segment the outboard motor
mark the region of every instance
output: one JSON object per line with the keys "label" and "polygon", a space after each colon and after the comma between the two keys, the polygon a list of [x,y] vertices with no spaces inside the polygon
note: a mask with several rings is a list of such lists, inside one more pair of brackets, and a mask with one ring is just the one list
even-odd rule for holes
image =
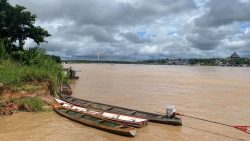
{"label": "outboard motor", "polygon": [[176,115],[173,114],[177,111],[176,110],[174,105],[170,106],[167,106],[166,113],[166,117],[171,118],[172,118]]}

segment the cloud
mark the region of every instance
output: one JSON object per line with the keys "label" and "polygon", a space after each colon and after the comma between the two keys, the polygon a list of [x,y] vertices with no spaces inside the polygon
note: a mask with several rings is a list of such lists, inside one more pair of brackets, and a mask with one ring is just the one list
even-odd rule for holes
{"label": "cloud", "polygon": [[150,42],[150,39],[143,37],[145,35],[142,35],[138,33],[129,32],[127,33],[122,33],[121,36],[125,38],[127,40],[133,43],[141,43]]}
{"label": "cloud", "polygon": [[194,48],[197,48],[201,50],[211,50],[216,48],[220,45],[221,41],[227,38],[232,35],[236,34],[238,31],[237,27],[234,25],[223,26],[217,27],[207,27],[207,28],[196,26],[195,25],[194,21],[191,21],[191,22],[185,25],[185,31],[186,39],[191,43]]}
{"label": "cloud", "polygon": [[215,0],[211,0],[206,3],[204,7],[202,7],[202,14],[198,15],[194,18],[190,19],[190,21],[186,23],[183,29],[186,39],[191,45],[193,47],[205,51],[214,52],[215,55],[217,50],[217,54],[222,55],[218,52],[231,52],[235,51],[242,52],[246,51],[246,47],[248,44],[246,37],[247,35],[243,33],[250,27],[248,23],[250,21],[250,17],[248,13],[250,4],[250,1],[229,0],[221,0],[219,1]]}
{"label": "cloud", "polygon": [[109,2],[103,2],[103,0],[70,0],[72,1],[64,0],[45,0],[41,1],[27,0],[11,0],[11,2],[21,4],[26,6],[32,11],[43,21],[51,21],[57,19],[64,19],[76,21],[75,22],[80,25],[85,24],[103,25],[112,26],[117,26],[126,25],[124,26],[135,25],[141,23],[148,22],[152,20],[159,19],[155,17],[170,15],[171,14],[180,12],[184,12],[184,9],[187,10],[195,7],[194,3],[186,0],[159,0],[149,1],[143,0],[129,1],[125,1],[109,0]]}
{"label": "cloud", "polygon": [[221,26],[231,24],[234,22],[240,22],[249,21],[250,19],[250,15],[247,13],[250,13],[250,3],[249,1],[229,0],[210,0],[209,4],[208,2],[209,11],[210,12],[208,12],[200,18],[197,18],[195,22],[197,26],[203,26],[201,27],[208,26]]}
{"label": "cloud", "polygon": [[100,57],[104,59],[123,59],[121,60],[160,58],[169,57],[174,58],[185,57],[209,57],[210,53],[218,57],[230,55],[232,51],[237,51],[247,56],[250,52],[249,47],[249,33],[250,29],[249,8],[249,1],[245,0],[150,0],[109,0],[107,3],[102,0],[44,0],[40,1],[28,0],[9,0],[13,4],[19,4],[24,6],[38,16],[36,24],[46,28],[52,36],[46,39],[49,42],[41,45],[51,54],[59,55],[64,58],[85,59],[96,59],[98,47],[100,50]]}

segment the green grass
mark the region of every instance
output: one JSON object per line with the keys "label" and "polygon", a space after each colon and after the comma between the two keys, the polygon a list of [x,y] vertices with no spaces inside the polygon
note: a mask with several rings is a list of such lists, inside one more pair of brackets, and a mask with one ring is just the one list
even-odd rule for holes
{"label": "green grass", "polygon": [[4,101],[0,100],[0,110],[3,106],[3,102]]}
{"label": "green grass", "polygon": [[31,93],[33,93],[43,89],[43,86],[39,85],[35,85],[26,84],[19,86],[13,86],[13,88],[12,89],[16,91],[23,91],[21,90]]}
{"label": "green grass", "polygon": [[43,110],[43,106],[45,105],[43,101],[41,99],[33,97],[31,98],[25,97],[27,98],[22,98],[18,100],[18,104],[23,105],[27,105],[30,109],[30,111],[35,112],[42,112]]}
{"label": "green grass", "polygon": [[9,85],[13,87],[19,87],[23,85],[27,82],[38,81],[44,82],[46,81],[50,82],[51,86],[51,91],[55,93],[56,88],[60,82],[62,77],[61,72],[62,71],[60,65],[56,63],[52,60],[45,60],[47,59],[39,61],[42,64],[29,66],[27,65],[21,65],[12,61],[8,60],[1,61],[0,64],[0,82],[5,83],[3,84]]}

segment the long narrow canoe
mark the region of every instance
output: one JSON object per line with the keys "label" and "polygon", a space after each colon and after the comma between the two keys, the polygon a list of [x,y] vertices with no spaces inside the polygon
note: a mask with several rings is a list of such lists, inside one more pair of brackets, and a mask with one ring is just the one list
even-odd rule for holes
{"label": "long narrow canoe", "polygon": [[164,115],[153,113],[146,112],[142,111],[125,108],[111,105],[94,102],[86,100],[80,99],[64,94],[60,94],[60,97],[62,100],[75,105],[82,107],[95,109],[103,111],[115,113],[120,114],[129,115],[137,117],[145,118],[152,122],[160,123],[165,124],[175,125],[180,126],[182,125],[182,121],[181,118],[176,117],[172,118],[169,118]]}
{"label": "long narrow canoe", "polygon": [[98,110],[86,108],[80,107],[69,103],[58,99],[56,98],[54,98],[56,102],[62,105],[63,107],[85,113],[93,115],[98,116],[105,119],[111,120],[117,122],[119,122],[125,125],[130,126],[136,127],[139,128],[143,127],[147,125],[147,119],[141,118],[125,115],[117,114],[115,113],[105,112]]}
{"label": "long narrow canoe", "polygon": [[76,122],[92,127],[105,131],[115,134],[119,134],[120,135],[134,137],[136,134],[136,130],[135,128],[126,126],[120,123],[111,121],[109,120],[103,119],[97,116],[86,114],[70,109],[64,107],[58,104],[53,104],[54,111],[63,116]]}

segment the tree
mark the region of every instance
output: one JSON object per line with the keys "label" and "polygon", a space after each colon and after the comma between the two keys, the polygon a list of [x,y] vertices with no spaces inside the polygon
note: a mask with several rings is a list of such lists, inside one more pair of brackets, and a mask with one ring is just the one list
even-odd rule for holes
{"label": "tree", "polygon": [[[14,50],[23,50],[23,45],[24,47],[25,40],[29,38],[34,40],[34,42],[38,45],[43,42],[45,42],[44,38],[50,36],[50,35],[47,30],[44,29],[39,26],[35,26],[34,24],[36,19],[36,16],[27,11],[25,7],[19,5],[13,6],[8,3],[8,0],[1,0],[0,3],[0,38],[4,40],[5,45],[7,53],[8,52],[10,52]],[[18,42],[18,45],[14,43]]]}
{"label": "tree", "polygon": [[5,51],[3,43],[1,39],[0,40],[0,59],[5,55]]}

